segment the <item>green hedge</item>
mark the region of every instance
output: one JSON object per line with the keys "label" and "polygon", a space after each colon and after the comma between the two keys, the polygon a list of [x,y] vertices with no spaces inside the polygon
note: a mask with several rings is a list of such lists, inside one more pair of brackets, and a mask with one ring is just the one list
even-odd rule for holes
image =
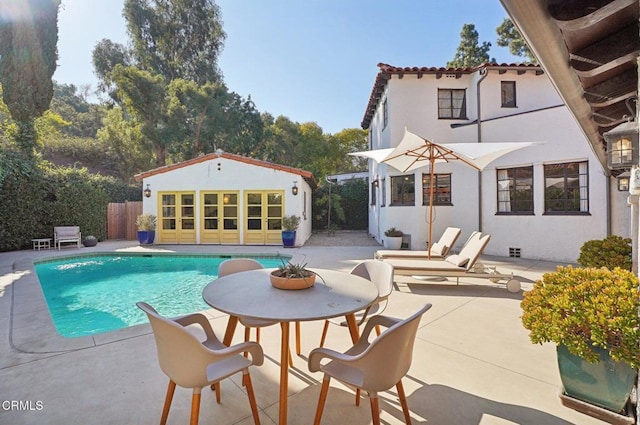
{"label": "green hedge", "polygon": [[58,167],[47,162],[30,159],[17,152],[6,150],[0,150],[0,198],[2,202],[0,206],[0,251],[20,250],[31,247],[31,238],[53,237],[53,227],[69,225],[80,226],[83,236],[93,235],[100,240],[106,239],[106,212],[108,202],[122,202],[126,200],[140,200],[140,187],[121,182],[113,178],[89,173],[86,169]]}

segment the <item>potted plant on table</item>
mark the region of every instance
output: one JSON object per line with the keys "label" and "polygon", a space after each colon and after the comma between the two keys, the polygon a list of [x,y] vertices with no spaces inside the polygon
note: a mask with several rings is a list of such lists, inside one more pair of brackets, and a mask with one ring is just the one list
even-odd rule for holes
{"label": "potted plant on table", "polygon": [[395,250],[400,249],[402,245],[402,241],[404,233],[400,230],[396,229],[395,227],[391,227],[385,231],[384,236],[385,234],[384,244],[387,249],[391,249]]}
{"label": "potted plant on table", "polygon": [[152,214],[142,214],[137,217],[136,221],[136,225],[138,229],[138,239],[140,244],[153,244],[157,222],[157,217]]}
{"label": "potted plant on table", "polygon": [[295,247],[295,242],[296,232],[299,226],[300,222],[300,217],[295,215],[290,215],[282,218],[282,238],[284,247]]}
{"label": "potted plant on table", "polygon": [[313,271],[306,269],[306,264],[283,263],[277,269],[271,272],[270,277],[271,284],[275,287],[281,289],[289,289],[293,290],[310,288],[314,285],[316,276]]}
{"label": "potted plant on table", "polygon": [[530,332],[530,340],[534,343],[554,342],[557,346],[558,362],[563,387],[562,402],[573,405],[572,398],[622,415],[637,376],[637,369],[640,365],[640,320],[638,314],[640,306],[639,280],[632,272],[619,268],[586,268],[558,267],[556,271],[544,274],[535,284],[533,289],[525,294],[521,305],[523,312],[522,323]]}

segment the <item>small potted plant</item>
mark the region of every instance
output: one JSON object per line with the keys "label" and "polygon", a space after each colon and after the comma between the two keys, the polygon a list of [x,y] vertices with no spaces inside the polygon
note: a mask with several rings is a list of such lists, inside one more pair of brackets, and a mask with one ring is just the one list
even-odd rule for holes
{"label": "small potted plant", "polygon": [[402,245],[403,233],[402,231],[395,228],[396,227],[391,227],[384,232],[385,237],[384,244],[387,249],[391,249],[395,250],[400,249]]}
{"label": "small potted plant", "polygon": [[310,288],[315,284],[315,272],[306,269],[306,264],[283,263],[277,269],[271,272],[270,279],[273,286],[280,289],[287,289],[294,290]]}
{"label": "small potted plant", "polygon": [[300,217],[295,215],[290,215],[282,218],[282,238],[284,247],[295,247],[295,242],[296,232],[299,226],[300,222]]}
{"label": "small potted plant", "polygon": [[157,217],[152,214],[142,214],[137,217],[136,221],[136,225],[138,229],[138,239],[140,244],[153,244],[157,222]]}
{"label": "small potted plant", "polygon": [[525,293],[521,305],[523,312],[522,323],[530,332],[530,340],[534,343],[554,342],[557,346],[558,362],[564,392],[561,396],[564,402],[569,397],[619,413],[623,412],[637,375],[637,369],[640,365],[640,351],[637,346],[640,339],[640,320],[638,314],[640,303],[639,280],[632,272],[619,268],[576,268],[559,266],[555,272],[544,274],[541,280],[537,281],[531,291]]}
{"label": "small potted plant", "polygon": [[94,247],[97,245],[98,241],[96,237],[92,235],[88,235],[82,242],[85,247]]}

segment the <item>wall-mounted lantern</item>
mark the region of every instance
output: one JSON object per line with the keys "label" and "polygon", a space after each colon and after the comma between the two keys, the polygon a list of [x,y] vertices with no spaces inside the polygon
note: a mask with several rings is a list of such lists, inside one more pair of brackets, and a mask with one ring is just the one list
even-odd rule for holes
{"label": "wall-mounted lantern", "polygon": [[294,181],[293,186],[291,189],[293,195],[296,196],[297,196],[298,192],[297,181]]}
{"label": "wall-mounted lantern", "polygon": [[618,191],[622,191],[624,192],[629,191],[630,181],[630,173],[628,172],[624,172],[617,177],[617,181]]}
{"label": "wall-mounted lantern", "polygon": [[604,139],[607,143],[607,164],[610,169],[621,169],[630,168],[635,165],[639,165],[639,156],[638,147],[639,143],[638,128],[637,122],[633,121],[629,121],[619,125],[613,129],[603,134]]}
{"label": "wall-mounted lantern", "polygon": [[144,189],[143,193],[145,197],[149,198],[151,195],[151,193],[150,184],[147,184],[146,189]]}

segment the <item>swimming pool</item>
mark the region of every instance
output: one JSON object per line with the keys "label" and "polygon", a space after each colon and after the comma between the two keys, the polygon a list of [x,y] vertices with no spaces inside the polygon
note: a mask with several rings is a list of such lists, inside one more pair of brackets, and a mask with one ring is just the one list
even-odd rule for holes
{"label": "swimming pool", "polygon": [[[38,277],[56,329],[60,335],[71,338],[111,331],[147,322],[146,315],[134,305],[139,301],[145,301],[157,309],[161,315],[174,316],[211,308],[202,301],[202,291],[205,285],[217,277],[218,264],[232,256],[181,255],[177,254],[119,254],[114,253],[53,259],[34,263],[34,268]],[[276,267],[289,257],[251,255],[265,267]]]}

